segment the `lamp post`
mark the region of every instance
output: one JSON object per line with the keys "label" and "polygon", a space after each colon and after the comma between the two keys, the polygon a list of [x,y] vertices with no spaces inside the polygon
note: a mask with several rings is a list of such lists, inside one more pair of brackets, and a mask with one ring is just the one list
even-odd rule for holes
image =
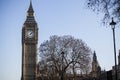
{"label": "lamp post", "polygon": [[61,80],[64,80],[64,77],[63,72],[64,74],[63,69],[63,62],[64,52],[63,51],[61,52],[62,56],[62,69]]}
{"label": "lamp post", "polygon": [[116,21],[115,23],[112,17],[112,22],[110,22],[111,27],[113,32],[113,38],[114,50],[114,54],[115,66],[115,80],[117,80],[117,67],[116,54],[116,49],[115,36],[115,29]]}

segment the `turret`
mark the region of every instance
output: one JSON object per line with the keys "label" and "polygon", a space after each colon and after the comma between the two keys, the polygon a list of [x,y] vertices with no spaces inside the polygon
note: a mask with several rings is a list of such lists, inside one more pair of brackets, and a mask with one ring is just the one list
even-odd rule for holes
{"label": "turret", "polygon": [[92,69],[91,74],[93,78],[98,78],[101,73],[101,68],[98,63],[97,58],[95,50],[93,54]]}
{"label": "turret", "polygon": [[96,62],[97,62],[97,58],[96,53],[94,50],[93,57],[93,61]]}

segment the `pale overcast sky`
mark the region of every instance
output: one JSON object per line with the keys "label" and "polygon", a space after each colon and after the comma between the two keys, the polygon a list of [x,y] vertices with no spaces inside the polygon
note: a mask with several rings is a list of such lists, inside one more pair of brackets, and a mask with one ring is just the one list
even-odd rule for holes
{"label": "pale overcast sky", "polygon": [[[101,21],[102,18],[101,15],[98,15],[88,9],[85,5],[85,0],[33,0],[33,6],[35,13],[35,18],[38,24],[39,30],[39,42],[38,47],[43,41],[48,40],[51,35],[56,35],[60,36],[65,35],[71,35],[75,37],[76,38],[82,39],[92,50],[93,51],[95,50],[98,57],[98,60],[100,65],[102,69],[110,70],[114,64],[113,45],[112,31],[108,24],[106,28],[106,26],[102,26]],[[29,6],[30,0],[1,0],[0,3],[0,45],[1,43],[0,50],[0,79],[3,80],[20,80],[21,76],[21,59],[22,51],[21,46],[22,48],[21,39],[21,32],[23,24],[26,18],[27,12]],[[118,56],[118,51],[120,48],[120,27],[116,27],[116,38],[117,54]]]}

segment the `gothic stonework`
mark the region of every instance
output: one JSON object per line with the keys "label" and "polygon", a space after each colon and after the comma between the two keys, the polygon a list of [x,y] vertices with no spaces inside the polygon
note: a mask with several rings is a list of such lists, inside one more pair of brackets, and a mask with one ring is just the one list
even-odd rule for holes
{"label": "gothic stonework", "polygon": [[27,10],[27,14],[28,14],[25,22],[22,29],[22,75],[21,80],[37,80],[37,76],[36,78],[37,74],[37,52],[38,36],[38,29],[37,24],[34,17],[34,12],[31,1],[30,4],[28,11]]}
{"label": "gothic stonework", "polygon": [[91,77],[96,78],[101,74],[101,68],[98,63],[97,58],[95,51],[94,50],[93,57],[92,66]]}

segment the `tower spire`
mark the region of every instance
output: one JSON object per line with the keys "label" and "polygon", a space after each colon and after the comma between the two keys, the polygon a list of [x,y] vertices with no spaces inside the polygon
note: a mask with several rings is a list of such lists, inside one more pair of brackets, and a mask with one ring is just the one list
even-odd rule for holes
{"label": "tower spire", "polygon": [[93,57],[93,61],[97,62],[97,58],[96,53],[94,50]]}
{"label": "tower spire", "polygon": [[33,16],[34,12],[32,5],[32,0],[30,0],[30,3],[29,8],[27,12],[28,12],[28,16]]}
{"label": "tower spire", "polygon": [[98,63],[97,58],[95,50],[93,54],[92,69],[92,72],[91,73],[92,77],[96,78],[100,75],[101,71],[101,68]]}
{"label": "tower spire", "polygon": [[36,23],[34,16],[34,12],[32,4],[32,0],[30,0],[30,4],[27,12],[27,18],[25,22],[25,24],[28,23]]}

